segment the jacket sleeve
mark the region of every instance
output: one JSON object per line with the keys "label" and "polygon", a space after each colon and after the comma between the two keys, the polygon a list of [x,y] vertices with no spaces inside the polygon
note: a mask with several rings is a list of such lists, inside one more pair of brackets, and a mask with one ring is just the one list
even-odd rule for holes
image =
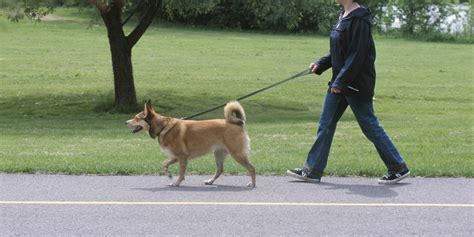
{"label": "jacket sleeve", "polygon": [[314,72],[318,75],[321,75],[323,72],[332,67],[331,58],[331,54],[329,54],[325,56],[320,58],[319,60],[315,61],[315,65],[316,63],[318,66],[317,70]]}
{"label": "jacket sleeve", "polygon": [[344,90],[355,78],[358,75],[362,68],[368,53],[370,45],[369,41],[371,32],[370,31],[370,25],[362,19],[357,18],[353,20],[349,34],[351,38],[348,49],[347,57],[344,62],[344,65],[336,77],[332,87],[338,88]]}

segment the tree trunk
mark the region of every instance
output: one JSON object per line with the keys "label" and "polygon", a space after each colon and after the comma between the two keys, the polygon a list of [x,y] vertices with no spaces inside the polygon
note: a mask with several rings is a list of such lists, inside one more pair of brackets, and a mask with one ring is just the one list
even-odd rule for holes
{"label": "tree trunk", "polygon": [[96,6],[99,11],[107,29],[109,42],[111,53],[114,78],[115,100],[115,106],[121,109],[129,110],[137,107],[137,101],[134,83],[131,54],[133,47],[143,35],[152,22],[155,15],[162,1],[158,0],[143,1],[142,3],[146,3],[144,14],[138,24],[128,36],[125,36],[123,29],[122,16],[122,12],[125,2],[122,0],[107,1],[99,0],[88,0]]}
{"label": "tree trunk", "polygon": [[135,91],[131,54],[133,45],[130,45],[123,31],[121,19],[121,6],[117,5],[111,5],[109,11],[101,13],[101,15],[106,26],[107,30],[111,53],[114,78],[115,100],[115,106],[120,108],[127,109],[136,108],[137,106],[136,89]]}

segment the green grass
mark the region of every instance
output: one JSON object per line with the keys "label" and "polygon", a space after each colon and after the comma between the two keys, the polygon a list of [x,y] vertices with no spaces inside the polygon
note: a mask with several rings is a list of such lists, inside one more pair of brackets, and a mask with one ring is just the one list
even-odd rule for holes
{"label": "green grass", "polygon": [[[143,134],[132,135],[123,122],[134,114],[118,114],[103,112],[113,101],[113,82],[109,49],[105,29],[100,25],[89,26],[89,20],[83,18],[87,13],[74,14],[70,11],[60,10],[57,14],[73,15],[75,21],[31,23],[27,21],[12,24],[0,15],[0,164],[0,172],[28,172],[82,174],[158,174],[163,157],[156,142]],[[158,112],[169,116],[184,117],[286,78],[300,71],[316,58],[328,52],[328,38],[319,36],[266,34],[198,29],[157,25],[150,28],[133,50],[134,71],[139,102],[151,98]],[[376,112],[385,129],[394,141],[414,174],[420,176],[474,176],[472,143],[473,139],[473,44],[427,43],[376,37],[378,74],[375,105]],[[252,97],[242,102],[248,116],[248,132],[252,142],[252,160],[259,174],[283,174],[286,169],[301,166],[313,141],[330,73],[320,76],[306,76]],[[326,173],[330,175],[358,175],[377,176],[384,173],[385,169],[373,146],[362,134],[351,112],[347,111],[338,125]],[[188,173],[212,173],[215,167],[211,155],[189,163]],[[244,169],[229,159],[225,166],[226,173],[245,173]],[[201,118],[223,117],[221,109]]]}

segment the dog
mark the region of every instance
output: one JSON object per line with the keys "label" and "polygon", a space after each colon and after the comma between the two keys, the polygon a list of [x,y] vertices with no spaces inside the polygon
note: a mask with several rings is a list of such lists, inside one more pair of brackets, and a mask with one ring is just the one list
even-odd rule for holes
{"label": "dog", "polygon": [[197,121],[193,120],[185,120],[163,116],[156,112],[153,107],[150,100],[145,102],[143,111],[139,113],[132,119],[126,121],[127,126],[132,130],[132,133],[144,132],[149,134],[152,139],[157,139],[162,152],[169,158],[162,163],[162,170],[171,180],[172,176],[168,170],[169,166],[177,162],[179,163],[179,177],[175,182],[170,184],[170,186],[178,187],[184,179],[188,161],[194,158],[202,156],[212,151],[214,153],[216,165],[216,171],[214,175],[211,179],[205,181],[205,185],[212,185],[215,181],[224,171],[224,160],[229,153],[236,161],[247,169],[251,177],[251,181],[246,185],[252,187],[256,187],[256,176],[255,167],[249,162],[250,148],[250,140],[245,130],[246,116],[242,106],[236,101],[229,102],[224,108],[224,115],[225,119],[217,119]]}

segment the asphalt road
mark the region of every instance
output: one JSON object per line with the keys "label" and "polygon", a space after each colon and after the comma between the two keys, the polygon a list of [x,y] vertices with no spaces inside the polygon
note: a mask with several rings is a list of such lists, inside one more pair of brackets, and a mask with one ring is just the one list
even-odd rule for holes
{"label": "asphalt road", "polygon": [[168,187],[169,178],[154,176],[77,176],[0,174],[0,236],[26,235],[31,236],[109,235],[130,236],[142,235],[165,236],[392,236],[474,236],[474,179],[458,178],[410,178],[397,185],[378,185],[375,178],[347,177],[325,177],[320,184],[303,183],[288,177],[258,176],[255,190],[244,186],[250,179],[246,176],[223,176],[212,186],[206,186],[201,182],[211,176],[188,176],[182,187]]}

